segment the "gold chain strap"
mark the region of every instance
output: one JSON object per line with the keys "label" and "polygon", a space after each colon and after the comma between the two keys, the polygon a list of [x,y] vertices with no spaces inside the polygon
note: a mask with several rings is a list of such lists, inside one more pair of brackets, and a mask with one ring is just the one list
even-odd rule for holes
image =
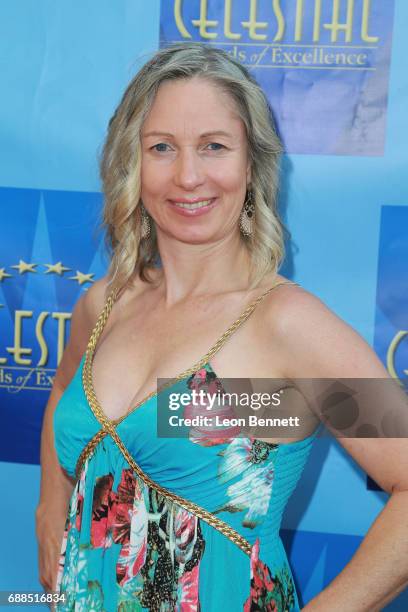
{"label": "gold chain strap", "polygon": [[96,448],[99,443],[108,433],[108,431],[102,428],[96,433],[86,445],[83,449],[77,461],[75,471],[75,475],[77,479],[79,479],[83,468],[86,461],[94,452]]}
{"label": "gold chain strap", "polygon": [[273,289],[282,284],[294,284],[290,282],[282,282],[270,288],[250,304],[236,320],[222,335],[202,358],[193,366],[159,388],[157,392],[153,391],[121,417],[115,420],[107,418],[97,400],[93,385],[92,370],[93,357],[97,342],[105,326],[110,313],[118,295],[118,291],[112,291],[107,300],[104,308],[98,318],[88,343],[82,375],[85,394],[92,411],[102,427],[86,446],[81,453],[76,465],[76,475],[78,479],[85,462],[93,453],[101,440],[107,435],[111,436],[129,465],[144,483],[172,502],[177,504],[189,512],[194,514],[219,531],[235,544],[249,557],[251,553],[251,546],[249,542],[228,524],[196,504],[173,493],[155,482],[143,472],[133,458],[117,433],[115,427],[132,411],[165,388],[186,377],[193,374],[203,367],[220,349],[239,326],[246,321],[258,305]]}
{"label": "gold chain strap", "polygon": [[[92,392],[86,395],[91,407],[98,419],[102,422],[105,432],[111,436],[129,465],[137,475],[146,485],[154,490],[168,500],[177,504],[189,512],[200,518],[219,531],[234,543],[247,555],[251,555],[251,546],[248,541],[226,523],[220,519],[196,504],[181,497],[169,491],[154,481],[146,474],[141,469],[133,458],[117,433],[114,424],[102,414],[98,406],[95,402],[95,397]],[[89,379],[89,367],[84,369],[85,388],[87,392],[90,390]]]}
{"label": "gold chain strap", "polygon": [[[189,512],[200,518],[219,531],[234,543],[246,554],[250,557],[251,551],[251,546],[248,541],[226,523],[220,519],[196,504],[181,497],[169,491],[155,482],[143,472],[133,458],[117,433],[115,428],[115,424],[107,418],[101,410],[94,392],[92,382],[92,365],[91,354],[87,352],[86,359],[83,370],[83,380],[86,397],[93,412],[102,425],[104,435],[109,434],[116,444],[129,465],[137,475],[146,485],[154,490],[168,500],[177,504]],[[98,443],[98,435],[101,439],[102,434],[99,431],[92,441],[93,451]]]}
{"label": "gold chain strap", "polygon": [[[142,399],[136,404],[129,408],[124,415],[116,419],[110,420],[115,426],[119,425],[127,416],[141,405],[169,386],[182,379],[194,374],[206,364],[220,350],[227,340],[241,324],[246,321],[261,301],[275,288],[283,284],[297,284],[290,281],[277,284],[269,289],[253,301],[236,320],[222,335],[214,344],[206,354],[193,366],[165,384]],[[119,289],[111,292],[106,302],[103,310],[99,316],[89,341],[88,348],[92,353],[91,359],[93,359],[93,355],[97,342],[119,293]],[[90,440],[81,453],[78,459],[76,467],[76,475],[78,478],[86,459],[94,452],[97,445],[107,434],[106,430],[102,429]]]}
{"label": "gold chain strap", "polygon": [[[200,369],[215,355],[239,326],[246,321],[261,301],[274,289],[282,284],[297,284],[290,281],[285,281],[270,288],[252,302],[236,320],[222,335],[214,344],[206,354],[193,366],[165,384],[150,393],[136,404],[131,407],[125,414],[117,419],[112,419],[110,422],[116,426],[120,424],[130,413],[138,408],[141,404],[146,402],[165,388],[186,377],[196,373]],[[97,321],[88,343],[87,353],[91,351],[91,367],[94,353],[98,339],[104,328],[113,306],[119,294],[119,290],[111,292]],[[101,429],[88,443],[84,448],[78,459],[76,467],[76,475],[78,478],[86,459],[93,453],[97,445],[108,433],[105,429]],[[93,390],[92,376],[90,378]],[[104,416],[102,409],[100,413]]]}

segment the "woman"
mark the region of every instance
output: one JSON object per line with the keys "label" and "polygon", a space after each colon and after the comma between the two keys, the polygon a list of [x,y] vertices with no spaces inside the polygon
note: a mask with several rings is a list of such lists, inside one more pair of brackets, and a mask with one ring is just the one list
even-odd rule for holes
{"label": "woman", "polygon": [[[277,439],[247,436],[161,438],[156,434],[157,379],[167,377],[184,390],[205,389],[225,378],[297,379],[387,377],[385,369],[365,342],[312,295],[276,273],[283,254],[282,231],[275,205],[277,165],[280,149],[264,95],[247,70],[221,50],[193,43],[160,50],[132,80],[110,124],[101,166],[105,197],[104,220],[112,252],[110,271],[80,299],[73,313],[70,339],[63,356],[45,414],[42,441],[42,484],[37,516],[41,581],[46,589],[57,589],[66,600],[57,604],[60,610],[238,610],[297,610],[299,604],[286,556],[278,534],[282,511],[297,482],[315,436],[315,424],[306,434]],[[404,440],[341,439],[341,443],[383,488],[393,494],[351,562],[328,588],[306,606],[303,610],[381,610],[407,583],[408,450]],[[56,569],[61,540],[60,572]]]}

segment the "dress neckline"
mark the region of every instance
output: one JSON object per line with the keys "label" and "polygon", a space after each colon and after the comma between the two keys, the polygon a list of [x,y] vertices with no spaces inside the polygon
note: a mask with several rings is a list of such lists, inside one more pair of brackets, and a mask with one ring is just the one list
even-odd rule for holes
{"label": "dress neckline", "polygon": [[102,311],[97,320],[89,340],[85,354],[85,359],[82,369],[82,384],[86,399],[95,417],[104,429],[110,430],[112,426],[115,428],[152,399],[157,397],[161,391],[197,373],[200,369],[209,368],[217,376],[210,363],[211,359],[221,348],[232,334],[248,319],[262,300],[273,290],[282,285],[298,285],[291,281],[283,281],[270,287],[247,306],[240,315],[226,330],[211,347],[207,353],[192,366],[171,379],[163,385],[148,394],[135,404],[130,407],[122,416],[115,419],[107,417],[101,406],[94,390],[92,368],[94,355],[98,340],[105,326],[114,304],[119,294],[119,290],[113,290],[109,295]]}
{"label": "dress neckline", "polygon": [[[167,388],[179,382],[183,382],[188,378],[197,374],[200,370],[204,369],[208,372],[212,373],[218,380],[221,380],[212,366],[210,362],[206,362],[199,368],[190,374],[189,372],[184,376],[171,379],[166,385],[163,385],[147,395],[135,404],[125,413],[122,416],[115,419],[108,418],[111,424],[116,427],[121,423],[147,405],[153,399],[157,398],[160,393]],[[100,420],[93,409],[89,400],[89,395],[84,384],[84,379],[83,372],[86,355],[85,353],[82,358],[81,370],[82,374],[82,389],[90,409],[96,419],[100,422]]]}

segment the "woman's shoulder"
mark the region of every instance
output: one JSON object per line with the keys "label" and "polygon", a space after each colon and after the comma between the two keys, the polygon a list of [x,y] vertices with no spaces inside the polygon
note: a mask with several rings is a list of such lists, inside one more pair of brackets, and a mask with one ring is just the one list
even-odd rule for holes
{"label": "woman's shoulder", "polygon": [[[315,295],[303,287],[297,282],[293,281],[288,278],[281,275],[268,276],[263,279],[259,287],[261,291],[261,294],[265,294],[264,302],[266,307],[264,312],[271,315],[271,323],[289,324],[292,320],[297,318],[300,311],[306,310],[312,312],[321,309],[327,308],[321,300]],[[276,311],[279,311],[279,317],[275,319]]]}
{"label": "woman's shoulder", "polygon": [[262,308],[262,316],[265,328],[269,333],[270,337],[274,339],[274,343],[279,342],[282,348],[288,344],[290,345],[294,338],[309,332],[325,318],[336,317],[318,297],[300,285],[282,276],[277,276],[272,286],[272,290],[266,294]]}
{"label": "woman's shoulder", "polygon": [[82,295],[83,304],[90,317],[96,320],[98,316],[107,304],[109,298],[112,298],[114,302],[119,302],[121,306],[145,290],[146,284],[138,276],[131,279],[122,287],[114,287],[109,275],[105,276],[95,281],[89,289]]}
{"label": "woman's shoulder", "polygon": [[106,276],[94,282],[86,291],[84,291],[77,301],[72,312],[71,327],[71,340],[76,339],[78,344],[81,348],[80,352],[83,352],[84,348],[91,333],[96,323],[99,316],[103,310],[109,294],[109,284],[108,277]]}
{"label": "woman's shoulder", "polygon": [[271,340],[286,363],[287,375],[295,375],[299,377],[357,377],[384,376],[384,368],[369,345],[356,330],[339,316],[316,295],[297,284],[293,285],[287,284],[272,292],[265,311],[266,324]]}
{"label": "woman's shoulder", "polygon": [[[271,291],[275,295],[271,296],[270,305],[274,310],[280,310],[280,314],[278,322],[283,325],[291,325],[295,322],[298,322],[300,314],[307,317],[320,316],[334,314],[324,303],[319,297],[303,287],[298,283],[282,276],[278,275],[275,282],[276,290]],[[272,322],[276,321],[273,317]]]}
{"label": "woman's shoulder", "polygon": [[112,290],[111,289],[108,276],[107,275],[95,281],[82,295],[76,306],[81,306],[84,314],[89,321],[96,321],[96,320],[103,309]]}
{"label": "woman's shoulder", "polygon": [[99,315],[105,305],[108,286],[108,279],[105,277],[96,281],[85,291],[81,295],[74,306],[71,319],[69,338],[56,374],[55,381],[64,389],[72,378],[79,365],[81,359],[87,347],[88,342]]}

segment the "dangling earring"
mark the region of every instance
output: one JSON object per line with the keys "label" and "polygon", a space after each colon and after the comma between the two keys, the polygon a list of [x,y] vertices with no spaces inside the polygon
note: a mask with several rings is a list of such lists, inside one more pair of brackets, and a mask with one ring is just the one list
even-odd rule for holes
{"label": "dangling earring", "polygon": [[145,240],[149,238],[151,233],[151,227],[150,218],[143,204],[141,204],[141,239]]}
{"label": "dangling earring", "polygon": [[240,218],[239,224],[241,232],[245,237],[250,237],[253,231],[253,227],[255,208],[254,198],[252,190],[248,188],[246,199],[241,213]]}

